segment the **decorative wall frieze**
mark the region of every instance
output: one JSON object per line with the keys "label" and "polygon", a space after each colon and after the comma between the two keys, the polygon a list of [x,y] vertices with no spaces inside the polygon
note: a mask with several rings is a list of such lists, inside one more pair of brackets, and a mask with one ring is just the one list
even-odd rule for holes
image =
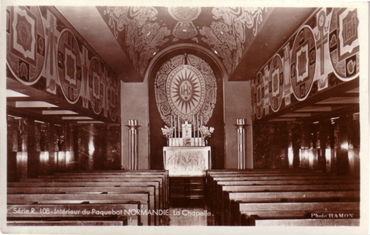
{"label": "decorative wall frieze", "polygon": [[306,21],[257,72],[254,80],[252,80],[252,101],[255,119],[260,119],[272,112],[277,112],[283,108],[290,105],[294,102],[301,102],[317,92],[333,87],[340,83],[353,80],[359,76],[359,47],[358,32],[359,21],[356,9],[342,8],[320,8],[311,15]]}
{"label": "decorative wall frieze", "polygon": [[6,9],[7,21],[6,27],[7,45],[7,67],[9,70],[8,76],[27,86],[31,86],[57,96],[63,96],[68,103],[80,106],[84,109],[88,109],[97,114],[104,116],[114,122],[118,120],[119,114],[119,109],[120,87],[115,75],[113,72],[91,48],[88,44],[64,18],[53,7],[21,6],[13,6]]}

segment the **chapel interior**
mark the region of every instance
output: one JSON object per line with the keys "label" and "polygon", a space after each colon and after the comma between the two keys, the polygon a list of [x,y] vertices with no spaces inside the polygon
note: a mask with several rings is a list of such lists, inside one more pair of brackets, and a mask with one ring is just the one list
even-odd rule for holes
{"label": "chapel interior", "polygon": [[359,17],[357,8],[226,7],[106,6],[8,6],[6,12],[6,125],[7,226],[128,226],[165,226],[188,225],[219,226],[360,226],[360,154],[360,125],[360,68]]}

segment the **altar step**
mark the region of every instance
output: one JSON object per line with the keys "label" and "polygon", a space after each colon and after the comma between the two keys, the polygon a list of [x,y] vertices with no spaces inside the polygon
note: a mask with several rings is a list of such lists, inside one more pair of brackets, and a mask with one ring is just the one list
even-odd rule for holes
{"label": "altar step", "polygon": [[169,185],[169,190],[170,194],[169,195],[170,205],[176,207],[198,207],[203,208],[205,204],[204,202],[205,198],[205,177],[170,177],[169,180],[170,184]]}

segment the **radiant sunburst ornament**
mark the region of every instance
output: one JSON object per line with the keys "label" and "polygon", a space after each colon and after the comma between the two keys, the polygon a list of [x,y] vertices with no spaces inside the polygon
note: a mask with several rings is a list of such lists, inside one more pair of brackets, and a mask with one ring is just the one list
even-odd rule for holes
{"label": "radiant sunburst ornament", "polygon": [[194,114],[198,113],[202,106],[204,102],[205,98],[205,81],[200,71],[196,68],[190,65],[184,64],[172,70],[168,77],[166,84],[166,88],[167,98],[170,106],[174,113],[181,117],[185,120],[191,120]]}
{"label": "radiant sunburst ornament", "polygon": [[184,55],[176,55],[162,64],[156,74],[154,86],[156,103],[160,115],[165,124],[169,126],[173,125],[173,118],[180,118],[184,121],[188,120],[191,124],[195,116],[202,119],[203,124],[207,124],[211,117],[216,103],[217,87],[216,79],[212,69],[206,61],[196,55],[190,54]]}

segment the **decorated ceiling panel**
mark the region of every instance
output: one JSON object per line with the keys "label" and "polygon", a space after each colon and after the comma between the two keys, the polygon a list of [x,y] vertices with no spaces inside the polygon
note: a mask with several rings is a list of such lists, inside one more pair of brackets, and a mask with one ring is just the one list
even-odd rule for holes
{"label": "decorated ceiling panel", "polygon": [[7,20],[6,28],[7,44],[7,67],[9,70],[8,76],[27,86],[33,86],[50,94],[64,98],[69,103],[79,106],[83,109],[88,110],[109,120],[114,122],[119,121],[120,95],[119,81],[113,72],[78,33],[74,29],[54,8],[31,6],[15,6],[6,8]]}
{"label": "decorated ceiling panel", "polygon": [[255,119],[261,119],[272,112],[276,112],[296,102],[303,101],[320,91],[331,88],[341,83],[353,80],[359,76],[359,52],[358,31],[359,21],[356,9],[342,8],[320,8],[310,17],[307,20],[273,56],[260,68],[252,82],[252,92],[254,113]]}
{"label": "decorated ceiling panel", "polygon": [[203,46],[211,50],[221,59],[227,72],[231,74],[239,63],[249,45],[258,32],[266,17],[270,9],[266,8],[244,8],[240,7],[230,8],[190,7],[97,7],[99,12],[109,27],[121,46],[126,52],[133,66],[138,73],[143,76],[150,61],[158,52],[164,48],[177,43],[187,43],[192,42]]}

